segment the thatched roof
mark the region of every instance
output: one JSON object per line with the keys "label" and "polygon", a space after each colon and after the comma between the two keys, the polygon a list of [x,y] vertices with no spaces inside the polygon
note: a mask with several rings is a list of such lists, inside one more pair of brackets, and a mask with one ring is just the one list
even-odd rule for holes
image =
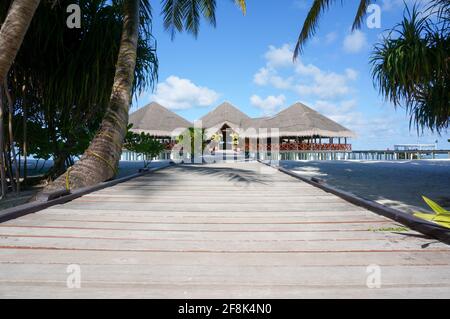
{"label": "thatched roof", "polygon": [[175,130],[181,131],[192,126],[192,123],[191,123],[182,117],[155,102],[148,105],[137,110],[129,116],[129,123],[133,123],[132,131],[139,133],[143,132],[155,136],[168,136],[177,135],[181,132],[174,133]]}
{"label": "thatched roof", "polygon": [[[200,118],[203,128],[207,129],[206,134],[210,136],[220,130],[225,124],[239,133],[250,128],[254,128],[256,133],[258,129],[268,129],[269,136],[272,128],[279,130],[279,136],[298,136],[302,137],[309,136],[334,137],[355,137],[354,133],[341,125],[324,116],[312,109],[301,103],[297,103],[271,117],[251,118],[229,103],[225,102],[201,118]],[[138,110],[130,115],[130,123],[133,123],[133,131],[140,132],[145,132],[157,136],[174,136],[181,133],[183,129],[193,127],[193,124],[176,114],[156,103],[152,103],[147,106]],[[172,134],[175,129],[180,129],[177,134]],[[255,137],[247,131],[246,136],[251,137]]]}
{"label": "thatched roof", "polygon": [[224,102],[213,110],[201,118],[200,119],[204,128],[210,128],[227,123],[228,125],[233,126],[239,127],[242,121],[251,119],[249,117],[234,106],[228,102]]}
{"label": "thatched roof", "polygon": [[245,127],[255,127],[255,123],[260,126],[257,128],[266,128],[268,129],[275,128],[279,129],[280,136],[310,136],[333,137],[355,137],[354,133],[348,129],[301,103],[295,103],[295,104],[273,116],[268,118],[262,118],[257,121],[254,120],[243,123]]}

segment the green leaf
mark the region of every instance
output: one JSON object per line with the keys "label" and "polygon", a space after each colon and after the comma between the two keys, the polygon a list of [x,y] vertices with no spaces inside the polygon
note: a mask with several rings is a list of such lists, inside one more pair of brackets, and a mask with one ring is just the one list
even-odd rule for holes
{"label": "green leaf", "polygon": [[424,200],[437,215],[443,214],[446,215],[450,215],[450,212],[445,210],[445,209],[430,199],[424,196],[422,196]]}
{"label": "green leaf", "polygon": [[437,215],[421,213],[414,213],[414,216],[418,217],[425,220],[429,221],[447,228],[450,228],[450,217],[444,216],[446,217],[439,216],[438,218]]}
{"label": "green leaf", "polygon": [[429,221],[433,221],[435,219],[436,215],[432,214],[423,213],[417,212],[416,211],[413,215],[419,218]]}

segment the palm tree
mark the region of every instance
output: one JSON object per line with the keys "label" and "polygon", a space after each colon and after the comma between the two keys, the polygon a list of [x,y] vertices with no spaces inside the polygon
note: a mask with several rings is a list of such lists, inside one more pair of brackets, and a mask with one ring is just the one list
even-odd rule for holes
{"label": "palm tree", "polygon": [[47,190],[58,189],[62,187],[77,188],[96,184],[99,182],[109,179],[116,175],[117,171],[117,166],[122,150],[122,144],[127,130],[128,116],[128,111],[131,100],[138,41],[140,0],[125,0],[123,10],[123,27],[112,92],[109,104],[99,129],[96,135],[80,160],[62,175],[47,187]]}
{"label": "palm tree", "polygon": [[[337,0],[313,0],[312,5],[303,24],[301,31],[298,37],[297,43],[294,52],[294,61],[302,51],[307,41],[315,34],[319,24],[319,20],[322,14],[332,6]],[[376,2],[376,0],[360,0],[358,8],[352,26],[352,31],[359,29],[366,14],[367,9],[369,5]],[[430,8],[440,8],[441,16],[449,15],[449,0],[430,0]]]}
{"label": "palm tree", "polygon": [[[112,178],[116,175],[124,138],[126,134],[128,122],[128,111],[130,106],[136,57],[139,19],[139,6],[146,12],[150,13],[150,5],[149,0],[124,0],[124,24],[118,58],[117,57],[116,73],[110,102],[98,132],[79,161],[47,187],[45,191],[49,191],[66,187],[74,189],[96,184]],[[215,25],[215,16],[216,0],[164,0],[163,5],[164,24],[165,28],[172,31],[173,37],[175,30],[182,32],[183,28],[197,36],[199,28],[200,18],[202,14],[211,24]],[[246,9],[244,0],[235,0],[244,13]]]}
{"label": "palm tree", "polygon": [[[436,21],[428,14],[421,14],[415,6],[412,11],[406,10],[402,21],[393,28],[388,36],[375,46],[371,59],[373,77],[375,84],[379,89],[381,95],[395,106],[404,106],[410,115],[410,127],[413,123],[419,132],[425,128],[439,132],[446,129],[450,123],[450,23],[448,14],[442,17],[438,16]],[[447,9],[450,9],[450,4],[447,3]]]}
{"label": "palm tree", "polygon": [[40,0],[15,0],[11,5],[7,16],[1,27],[0,32],[0,85],[4,81],[22,43],[24,37],[30,24],[35,11],[40,3]]}
{"label": "palm tree", "polygon": [[[66,6],[75,0],[59,0],[57,5],[53,6],[49,1],[43,2],[37,10],[20,49],[8,75],[8,84],[15,102],[14,108],[15,142],[24,156],[26,141],[29,146],[30,153],[47,157],[42,152],[45,147],[53,160],[54,165],[46,174],[49,179],[55,178],[65,172],[67,165],[73,165],[72,157],[82,154],[98,129],[110,99],[123,24],[123,0],[76,0],[82,11],[82,29],[69,29],[65,27]],[[141,10],[139,35],[133,92],[137,94],[155,83],[157,75],[156,43],[151,33],[151,19],[143,15]],[[3,20],[12,1],[7,0],[0,3],[0,20]],[[28,121],[29,140],[20,128],[24,125]]]}
{"label": "palm tree", "polygon": [[[324,12],[330,8],[330,6],[336,2],[336,0],[314,0],[301,29],[294,52],[294,61],[302,51],[305,44],[311,37],[313,37],[318,27],[320,17]],[[377,0],[360,0],[357,12],[353,23],[352,30],[360,28],[363,19],[366,13],[368,6]]]}
{"label": "palm tree", "polygon": [[[395,106],[404,105],[410,114],[410,123],[415,123],[418,130],[424,128],[439,131],[448,127],[450,118],[450,74],[449,70],[450,52],[450,2],[446,0],[431,0],[420,14],[415,5],[412,15],[406,5],[403,21],[394,27],[387,38],[375,47],[371,60],[374,82],[385,99],[390,100]],[[314,35],[318,26],[319,19],[323,12],[329,9],[335,0],[314,0],[300,33],[294,52],[294,60],[298,57],[308,39]],[[360,28],[368,6],[377,0],[360,0],[358,9],[353,24],[352,30]]]}
{"label": "palm tree", "polygon": [[[34,14],[41,0],[17,0],[12,3],[5,20],[1,26],[0,33],[0,91],[2,90],[9,70],[18,52]],[[1,152],[0,157],[0,168],[1,188],[2,188],[1,195],[3,198],[6,194],[6,184],[5,163],[6,159],[3,154],[4,144],[5,143],[3,121],[3,103],[0,101],[0,148]],[[18,171],[17,163],[16,165],[16,170]],[[18,179],[16,183],[20,183]],[[3,98],[1,93],[0,98]]]}

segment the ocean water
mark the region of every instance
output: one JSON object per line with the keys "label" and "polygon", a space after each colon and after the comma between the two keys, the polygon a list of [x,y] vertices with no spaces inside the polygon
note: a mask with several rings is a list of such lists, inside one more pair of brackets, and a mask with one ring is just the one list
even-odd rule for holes
{"label": "ocean water", "polygon": [[[44,174],[53,166],[53,160],[48,160],[46,161],[42,160],[28,159],[27,166],[28,172],[28,176],[36,176]],[[117,178],[118,178],[133,174],[138,172],[138,170],[144,167],[143,161],[119,161],[119,172]],[[149,167],[158,167],[168,162],[166,161],[152,161]],[[23,161],[21,161],[21,174],[23,174]]]}
{"label": "ocean water", "polygon": [[427,197],[450,209],[450,159],[442,160],[414,160],[392,161],[281,161],[280,165],[305,177],[317,177],[331,185],[364,198],[378,202],[384,205],[410,212],[412,212],[418,208],[429,211],[429,207],[424,202],[422,196]]}

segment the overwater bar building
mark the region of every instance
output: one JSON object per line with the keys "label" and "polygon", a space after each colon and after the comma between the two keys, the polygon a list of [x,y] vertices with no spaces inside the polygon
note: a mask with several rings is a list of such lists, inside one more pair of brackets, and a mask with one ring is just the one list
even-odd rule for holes
{"label": "overwater bar building", "polygon": [[[173,150],[182,133],[191,127],[204,128],[205,139],[208,143],[207,149],[208,153],[230,153],[252,159],[294,160],[335,159],[345,158],[352,150],[350,139],[356,136],[353,132],[302,103],[296,103],[273,116],[255,118],[251,118],[228,102],[223,103],[210,112],[193,123],[157,103],[153,102],[131,114],[129,122],[133,124],[132,132],[149,134],[163,143],[166,147],[164,152],[160,155],[159,159],[173,159],[174,154]],[[139,155],[124,150],[121,160],[140,160]]]}

